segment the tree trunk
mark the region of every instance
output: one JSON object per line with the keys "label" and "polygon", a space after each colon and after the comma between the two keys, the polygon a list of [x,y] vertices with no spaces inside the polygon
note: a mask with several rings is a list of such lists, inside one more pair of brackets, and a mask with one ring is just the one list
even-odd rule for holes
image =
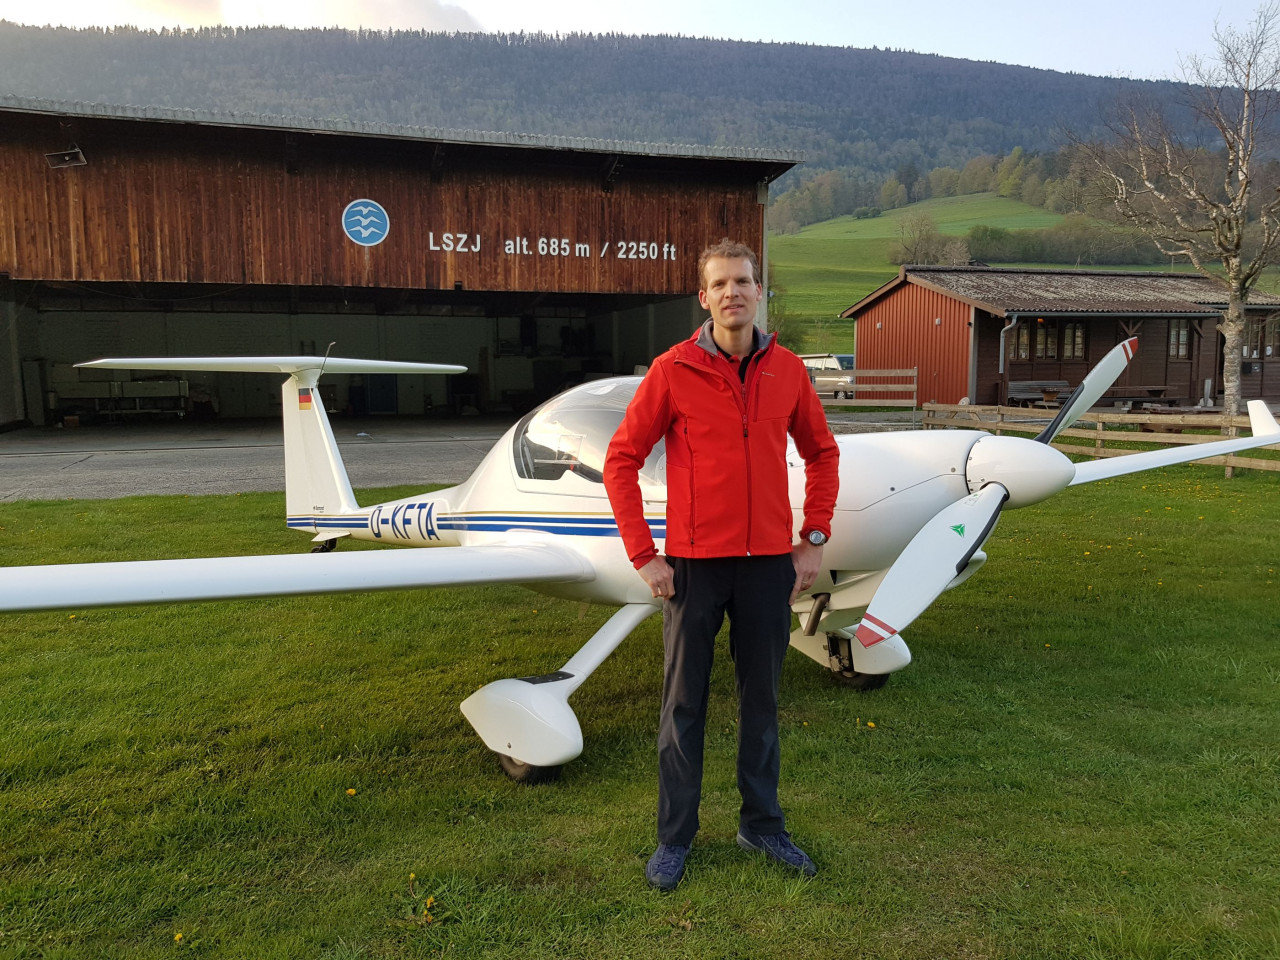
{"label": "tree trunk", "polygon": [[1243,299],[1235,290],[1229,294],[1228,307],[1218,328],[1222,332],[1224,339],[1223,385],[1224,389],[1223,411],[1225,416],[1234,416],[1239,413],[1241,396],[1241,370],[1245,320]]}

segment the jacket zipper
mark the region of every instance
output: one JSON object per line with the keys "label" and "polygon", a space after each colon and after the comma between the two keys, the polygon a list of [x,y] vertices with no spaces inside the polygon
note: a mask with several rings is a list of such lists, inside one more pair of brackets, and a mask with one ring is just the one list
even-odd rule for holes
{"label": "jacket zipper", "polygon": [[[747,379],[752,372],[748,369],[747,374],[743,377],[735,394],[740,404],[747,490],[747,513],[745,555],[751,557],[750,549],[753,515],[752,506],[753,494],[749,434],[749,400]],[[688,431],[685,425],[684,430],[686,445],[690,454],[690,546],[694,545],[694,534],[696,518],[696,501],[694,494],[693,450],[688,443]],[[748,362],[758,367],[758,362],[764,351],[756,351],[750,358]],[[697,366],[677,357],[675,362],[679,364],[688,364],[697,370]],[[728,362],[717,356],[727,367]]]}

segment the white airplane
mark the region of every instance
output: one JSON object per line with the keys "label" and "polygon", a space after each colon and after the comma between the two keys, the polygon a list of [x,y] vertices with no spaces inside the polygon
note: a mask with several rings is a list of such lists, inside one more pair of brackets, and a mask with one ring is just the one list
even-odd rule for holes
{"label": "white airplane", "polygon": [[[542,676],[496,680],[465,699],[460,709],[511,777],[532,782],[552,777],[582,751],[582,731],[567,699],[639,623],[661,608],[627,560],[602,483],[606,448],[640,380],[636,377],[606,378],[569,389],[522,419],[496,444],[466,482],[437,492],[366,507],[357,505],[322,403],[312,399],[321,373],[458,373],[463,367],[318,357],[130,358],[99,360],[82,366],[134,369],[249,371],[288,374],[283,385],[287,526],[311,534],[318,545],[311,554],[11,567],[0,576],[0,610],[20,611],[501,582],[522,584],[547,594],[620,608],[561,669]],[[875,688],[912,659],[900,633],[942,593],[971,577],[987,561],[982,549],[1002,509],[1034,504],[1070,486],[1280,442],[1280,426],[1261,400],[1248,404],[1253,436],[1075,464],[1048,443],[1098,400],[1134,355],[1135,339],[1108,353],[1035,440],[963,429],[838,436],[840,488],[823,574],[793,607],[801,623],[790,643],[856,688]],[[660,548],[665,534],[665,454],[659,443],[639,474],[648,520]],[[804,488],[803,462],[791,449],[790,499],[799,531]],[[341,538],[436,549],[331,552]]]}

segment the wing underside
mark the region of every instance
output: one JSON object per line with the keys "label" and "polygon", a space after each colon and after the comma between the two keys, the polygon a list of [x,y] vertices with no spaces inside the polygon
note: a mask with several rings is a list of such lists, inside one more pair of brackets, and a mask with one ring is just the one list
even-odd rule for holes
{"label": "wing underside", "polygon": [[594,570],[586,559],[568,547],[554,544],[496,544],[487,546],[335,552],[331,553],[116,562],[0,568],[0,611],[29,611],[308,594],[316,594],[510,582],[517,583],[583,581],[594,579]]}

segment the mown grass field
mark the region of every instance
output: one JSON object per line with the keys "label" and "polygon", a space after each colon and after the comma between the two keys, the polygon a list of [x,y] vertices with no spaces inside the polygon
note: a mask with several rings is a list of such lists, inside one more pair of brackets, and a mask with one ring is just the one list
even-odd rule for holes
{"label": "mown grass field", "polygon": [[[847,216],[811,225],[792,235],[770,235],[769,244],[774,273],[772,280],[785,289],[787,310],[804,324],[813,350],[852,351],[852,332],[847,323],[833,319],[843,310],[898,274],[898,267],[889,262],[889,251],[898,241],[901,218],[923,212],[931,216],[945,235],[962,235],[973,226],[982,224],[1010,229],[1030,229],[1054,226],[1062,216],[1021,202],[987,193],[959,197],[939,198],[888,211],[879,217],[859,220]],[[825,349],[812,340],[827,339],[834,345]]]}
{"label": "mown grass field", "polygon": [[[0,616],[0,958],[715,957],[752,958],[1259,958],[1280,956],[1280,604],[1280,516],[1274,475],[1222,479],[1219,469],[1184,467],[1071,489],[1043,505],[1006,513],[988,546],[992,561],[975,579],[940,599],[906,634],[917,661],[874,695],[844,691],[808,659],[790,653],[783,689],[784,793],[791,828],[822,868],[808,883],[737,851],[732,674],[722,654],[713,683],[703,823],[684,884],[671,896],[648,890],[641,875],[653,838],[656,721],[661,671],[659,623],[646,622],[574,697],[587,748],[558,784],[528,789],[505,780],[456,707],[487,680],[545,672],[561,664],[609,613],[507,587]],[[2,505],[3,564],[301,550],[306,541],[283,529],[281,494]],[[408,495],[399,489],[364,492],[362,499]]]}
{"label": "mown grass field", "polygon": [[[774,272],[770,283],[781,289],[787,315],[801,329],[801,347],[804,352],[856,352],[853,324],[837,319],[840,312],[899,274],[899,267],[890,262],[890,251],[898,243],[901,219],[926,212],[945,236],[962,236],[973,226],[984,225],[1012,230],[1039,229],[1055,226],[1063,216],[1015,200],[986,193],[933,199],[885,212],[881,217],[860,220],[843,217],[811,225],[792,235],[770,234],[769,249]],[[1075,264],[994,264],[1000,266],[1018,266],[1074,268]],[[1089,268],[1094,269],[1155,269],[1149,266]],[[1276,280],[1266,277],[1261,288],[1271,289]]]}

